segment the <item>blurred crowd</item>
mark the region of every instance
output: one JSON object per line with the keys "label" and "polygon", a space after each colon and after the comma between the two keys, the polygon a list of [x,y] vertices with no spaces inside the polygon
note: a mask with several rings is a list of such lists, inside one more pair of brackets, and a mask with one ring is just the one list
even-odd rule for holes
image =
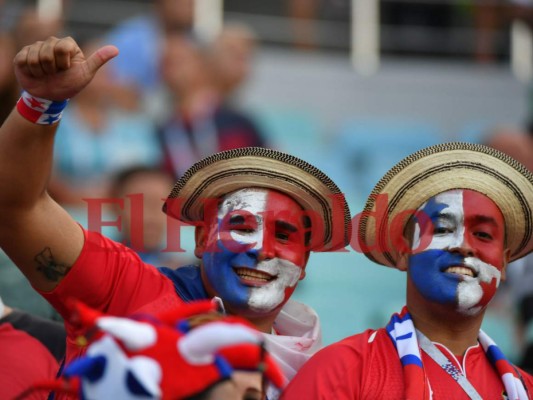
{"label": "blurred crowd", "polygon": [[[171,184],[199,159],[218,151],[248,146],[267,146],[267,138],[252,118],[231,101],[250,75],[256,42],[253,31],[245,25],[228,25],[211,41],[202,40],[193,33],[193,0],[157,0],[153,6],[153,13],[121,21],[109,31],[98,37],[84,38],[82,45],[84,52],[91,53],[102,43],[112,43],[120,49],[120,56],[103,71],[70,105],[57,136],[54,172],[49,188],[56,201],[68,207],[82,224],[87,224],[84,215],[91,199],[122,198],[133,193],[150,194],[160,200],[167,195]],[[11,64],[15,53],[24,46],[47,37],[67,34],[62,14],[48,15],[38,12],[37,3],[21,2],[9,15],[17,14],[17,20],[5,25],[0,37],[0,90],[3,107],[0,117],[2,123],[20,95]],[[159,243],[152,243],[146,251],[156,254],[163,246],[165,218],[162,213],[152,219],[160,219],[146,236],[159,237]],[[123,229],[115,233],[116,237],[128,241],[128,211],[105,206],[104,215],[119,212],[124,219]],[[142,175],[161,175],[159,191],[151,191],[141,182]],[[139,184],[131,183],[131,192],[125,177],[134,182],[138,178]],[[152,263],[161,265],[155,258]]]}

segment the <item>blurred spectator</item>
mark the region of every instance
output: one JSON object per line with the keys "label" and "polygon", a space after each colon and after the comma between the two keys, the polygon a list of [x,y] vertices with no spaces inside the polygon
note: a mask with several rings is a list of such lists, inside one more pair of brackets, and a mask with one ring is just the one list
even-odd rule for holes
{"label": "blurred spectator", "polygon": [[518,128],[508,127],[502,127],[494,130],[486,139],[486,144],[511,156],[528,168],[531,171],[533,171],[533,135],[525,131]]}
{"label": "blurred spectator", "polygon": [[316,22],[318,12],[319,0],[291,0],[287,2],[288,14],[291,19],[291,24],[293,40],[293,45],[297,48],[305,50],[314,49],[316,46],[317,35]]}
{"label": "blurred spectator", "polygon": [[256,43],[256,38],[254,32],[247,26],[243,24],[226,25],[210,47],[210,61],[212,65],[219,94],[225,99],[231,98],[240,87],[246,82],[250,75],[251,71]]}
{"label": "blurred spectator", "polygon": [[[32,43],[38,40],[42,40],[52,35],[59,36],[63,28],[63,21],[60,15],[52,15],[44,16],[38,14],[35,2],[27,3],[22,2],[12,12],[16,17],[8,21],[9,17],[3,15],[0,21],[2,25],[0,28],[0,101],[3,106],[0,112],[0,123],[4,121],[10,110],[15,104],[18,99],[20,92],[18,85],[13,72],[12,61],[17,51],[24,46]],[[0,2],[0,11],[2,11],[3,2]],[[10,7],[15,8],[15,5],[11,4]]]}
{"label": "blurred spectator", "polygon": [[483,63],[487,63],[495,61],[496,50],[498,45],[498,31],[507,27],[512,20],[517,19],[522,20],[530,25],[533,23],[533,0],[474,0],[474,8],[476,32],[476,41],[475,56],[477,61]]}
{"label": "blurred spectator", "polygon": [[[0,297],[0,393],[2,399],[12,399],[30,388],[33,383],[40,380],[52,379],[56,376],[59,367],[58,360],[62,358],[65,352],[65,331],[62,324],[34,317],[30,315],[13,309],[5,305]],[[44,397],[34,394],[23,397],[28,400],[42,400]]]}
{"label": "blurred spectator", "polygon": [[[120,213],[121,223],[121,236],[117,239],[132,248],[136,251],[144,262],[158,267],[163,266],[173,268],[187,264],[191,264],[193,260],[185,258],[179,253],[162,251],[166,245],[167,223],[167,217],[161,210],[164,201],[172,189],[174,182],[171,175],[157,168],[152,168],[144,166],[134,166],[119,172],[113,180],[111,191],[111,198],[124,200],[124,208]],[[140,213],[143,219],[136,218]],[[138,232],[142,229],[142,235]]]}
{"label": "blurred spectator", "polygon": [[114,80],[132,93],[138,93],[133,97],[140,100],[136,105],[140,105],[144,97],[160,85],[160,68],[159,64],[165,36],[170,33],[190,34],[193,22],[194,0],[154,0],[153,13],[129,19],[121,23],[108,34],[105,42],[116,46],[120,52],[119,56],[111,63],[110,72]]}
{"label": "blurred spectator", "polygon": [[0,101],[3,106],[0,111],[0,123],[2,123],[7,117],[10,111],[14,106],[19,96],[19,88],[13,72],[12,61],[16,53],[15,48],[15,42],[9,34],[0,32]]}
{"label": "blurred spectator", "polygon": [[15,37],[17,51],[25,46],[40,40],[44,40],[50,36],[61,36],[64,28],[64,22],[62,14],[56,14],[44,15],[37,10],[35,6],[24,8],[21,13],[14,29],[14,39]]}
{"label": "blurred spectator", "polygon": [[[507,269],[507,279],[504,283],[503,293],[509,298],[513,312],[518,312],[518,334],[520,341],[519,346],[523,349],[518,365],[529,373],[533,373],[533,254],[529,255],[510,264]],[[489,134],[484,143],[511,156],[521,163],[531,171],[533,171],[533,133],[515,128],[498,128]]]}
{"label": "blurred spectator", "polygon": [[[533,375],[533,293],[530,292],[529,295],[523,297],[519,303],[519,317],[522,330],[521,333],[522,339],[525,344],[521,359],[519,363],[520,367],[529,373]],[[530,256],[527,261],[529,265],[523,266],[527,269],[528,273],[526,277],[529,288],[533,287],[533,274],[531,271],[533,268],[533,263]]]}
{"label": "blurred spectator", "polygon": [[55,309],[40,295],[33,288],[26,278],[4,252],[0,250],[0,294],[6,303],[13,307],[43,318],[59,321],[62,321],[62,319]]}
{"label": "blurred spectator", "polygon": [[[141,113],[126,112],[118,107],[112,95],[113,85],[105,66],[91,83],[73,101],[65,113],[57,133],[56,148],[57,154],[54,173],[50,185],[51,194],[59,202],[67,206],[85,207],[84,198],[104,198],[109,192],[110,179],[117,171],[132,165],[160,165],[161,153],[153,124],[150,119]],[[90,54],[96,47],[96,43],[91,43],[83,47],[86,54]]]}
{"label": "blurred spectator", "polygon": [[224,104],[216,82],[216,76],[205,49],[201,49],[191,41],[180,35],[168,35],[162,57],[162,76],[170,92],[172,105],[171,114],[161,126],[160,137],[165,154],[165,167],[177,179],[195,162],[206,156],[220,151],[249,146],[264,146],[264,140],[255,123],[243,113]]}
{"label": "blurred spectator", "polygon": [[25,332],[32,337],[38,340],[52,355],[59,363],[65,355],[66,335],[65,329],[62,323],[42,318],[6,305],[3,298],[0,298],[0,325],[7,323],[11,324],[13,328]]}

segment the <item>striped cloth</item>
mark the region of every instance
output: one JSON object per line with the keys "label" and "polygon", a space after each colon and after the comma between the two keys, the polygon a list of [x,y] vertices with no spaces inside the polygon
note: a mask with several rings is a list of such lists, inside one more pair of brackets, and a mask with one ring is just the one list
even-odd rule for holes
{"label": "striped cloth", "polygon": [[[433,399],[427,375],[425,373],[415,327],[411,317],[406,307],[404,307],[401,312],[392,316],[386,327],[388,334],[396,348],[404,371],[405,389],[406,390],[405,397],[408,400],[429,400]],[[478,339],[492,365],[501,377],[504,386],[509,400],[528,400],[529,398],[518,373],[514,366],[509,362],[495,343],[491,340],[487,334],[480,330]]]}

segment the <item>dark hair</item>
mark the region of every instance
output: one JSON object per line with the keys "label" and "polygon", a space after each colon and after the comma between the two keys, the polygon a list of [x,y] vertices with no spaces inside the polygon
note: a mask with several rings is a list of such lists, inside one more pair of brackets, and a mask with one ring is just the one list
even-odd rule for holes
{"label": "dark hair", "polygon": [[117,197],[120,193],[122,189],[130,179],[142,174],[149,174],[163,176],[167,176],[171,179],[173,178],[169,173],[162,169],[158,167],[147,166],[143,165],[134,165],[136,166],[129,167],[122,170],[117,173],[112,180],[112,196]]}
{"label": "dark hair", "polygon": [[226,378],[213,384],[203,391],[199,393],[189,397],[188,397],[183,400],[207,400],[209,399],[212,392],[219,384],[232,379],[230,378]]}

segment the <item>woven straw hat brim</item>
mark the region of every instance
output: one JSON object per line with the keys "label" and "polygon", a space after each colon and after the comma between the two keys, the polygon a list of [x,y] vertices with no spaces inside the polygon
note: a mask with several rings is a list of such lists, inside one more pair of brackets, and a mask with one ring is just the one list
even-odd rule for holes
{"label": "woven straw hat brim", "polygon": [[351,220],[349,208],[344,196],[334,182],[320,170],[308,163],[294,156],[270,149],[250,147],[217,153],[202,160],[193,165],[174,186],[163,208],[168,215],[188,223],[200,222],[203,218],[203,205],[205,199],[218,199],[224,195],[240,189],[256,187],[276,190],[293,198],[303,209],[317,213],[323,222],[323,229],[312,227],[312,235],[319,235],[311,240],[316,244],[311,250],[318,251],[332,251],[347,246],[351,237]]}
{"label": "woven straw hat brim", "polygon": [[[386,218],[380,218],[378,222],[373,218],[361,218],[359,225],[359,242],[362,248],[369,250],[364,254],[373,261],[389,267],[397,267],[400,256],[398,248],[392,244],[393,237],[389,234],[390,224],[403,210],[416,210],[432,197],[446,191],[456,189],[469,189],[484,194],[498,206],[505,220],[507,245],[511,252],[511,261],[521,258],[533,250],[532,230],[533,226],[533,174],[521,164],[505,154],[486,146],[467,143],[446,143],[421,150],[407,157],[387,172],[374,188],[365,205],[364,214],[375,210],[376,196],[387,195],[387,203]],[[397,232],[403,231],[408,218],[403,218],[400,227]]]}

